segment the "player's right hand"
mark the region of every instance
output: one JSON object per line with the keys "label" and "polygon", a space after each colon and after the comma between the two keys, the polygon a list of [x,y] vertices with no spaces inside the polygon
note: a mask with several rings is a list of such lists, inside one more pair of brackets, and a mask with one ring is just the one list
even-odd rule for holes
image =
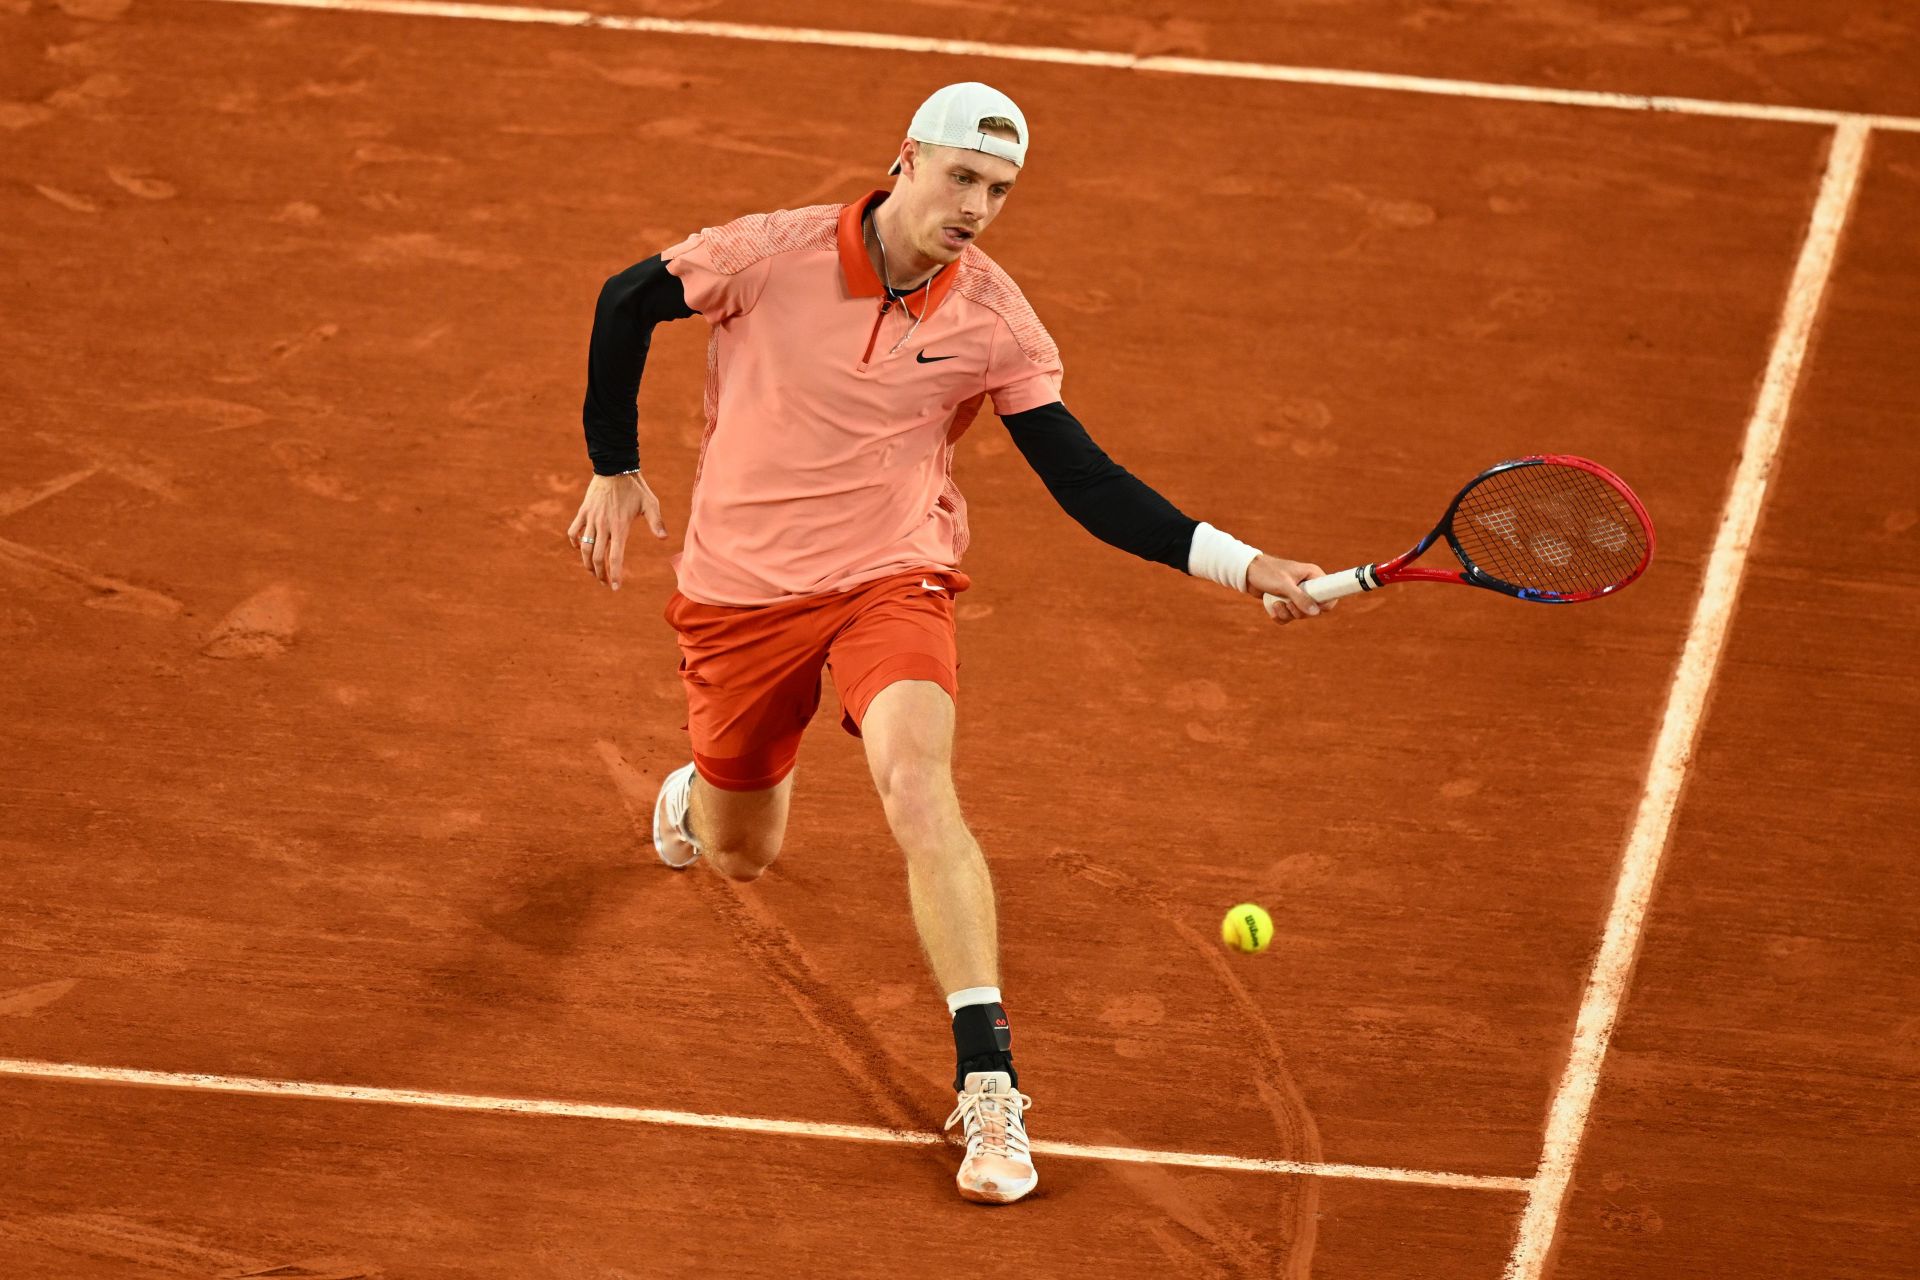
{"label": "player's right hand", "polygon": [[1248,592],[1262,596],[1267,613],[1277,624],[1313,617],[1333,608],[1333,602],[1319,604],[1301,588],[1300,583],[1325,575],[1320,566],[1309,562],[1299,562],[1263,554],[1253,561],[1248,570]]}
{"label": "player's right hand", "polygon": [[626,541],[635,516],[644,514],[649,529],[658,540],[668,537],[659,501],[638,472],[622,476],[593,476],[577,514],[566,532],[570,542],[580,554],[582,565],[597,579],[617,592],[621,579]]}

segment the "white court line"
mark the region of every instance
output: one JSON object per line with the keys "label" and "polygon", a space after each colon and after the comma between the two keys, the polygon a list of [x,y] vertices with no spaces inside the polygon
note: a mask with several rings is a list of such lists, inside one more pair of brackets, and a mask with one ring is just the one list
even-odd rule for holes
{"label": "white court line", "polygon": [[1788,412],[1865,162],[1870,128],[1854,121],[1838,128],[1754,413],[1746,430],[1741,453],[1670,691],[1603,936],[1580,1007],[1570,1059],[1551,1103],[1544,1151],[1504,1274],[1506,1280],[1538,1280],[1544,1274],[1608,1045],[1631,976],[1668,836],[1733,615],[1771,472],[1781,447]]}
{"label": "white court line", "polygon": [[1857,122],[1892,131],[1920,132],[1920,118],[1667,96],[1564,89],[1346,70],[946,39],[871,32],[600,14],[584,10],[462,3],[447,0],[205,0],[211,2],[574,27],[592,27],[666,35],[972,57],[1217,78],[1247,79],[1295,84],[1631,111],[1666,113],[1828,126]]}
{"label": "white court line", "polygon": [[[854,1125],[792,1121],[596,1104],[293,1081],[199,1073],[172,1072],[0,1058],[0,1075],[72,1082],[103,1083],[274,1097],[356,1102],[457,1110],[593,1119],[628,1123],[909,1146],[950,1146],[941,1134]],[[1035,1140],[1031,1150],[1041,1155],[1228,1171],[1300,1175],[1477,1190],[1527,1191],[1531,1179],[1118,1147]]]}

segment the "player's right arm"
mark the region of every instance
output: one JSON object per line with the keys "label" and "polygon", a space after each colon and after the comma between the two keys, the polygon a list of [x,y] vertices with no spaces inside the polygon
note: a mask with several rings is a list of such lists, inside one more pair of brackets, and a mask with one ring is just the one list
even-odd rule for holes
{"label": "player's right arm", "polygon": [[1062,402],[1058,401],[1002,416],[1013,441],[1062,509],[1096,538],[1130,554],[1257,595],[1271,592],[1281,603],[1268,611],[1278,623],[1319,614],[1322,610],[1297,584],[1323,572],[1318,565],[1268,556],[1184,514],[1172,502],[1106,455]]}
{"label": "player's right arm", "polygon": [[595,474],[567,533],[589,573],[618,590],[627,536],[635,516],[644,515],[655,538],[665,539],[667,532],[658,501],[640,473],[637,433],[637,394],[655,324],[698,314],[687,302],[683,283],[669,270],[659,254],[608,278],[600,293],[590,342],[588,380],[582,416],[589,457]]}
{"label": "player's right arm", "polygon": [[1018,448],[1062,508],[1094,536],[1134,555],[1244,592],[1275,597],[1267,612],[1278,623],[1319,614],[1323,610],[1298,584],[1322,573],[1318,565],[1268,556],[1213,527],[1188,517],[1163,496],[1108,457],[1060,400],[1061,368],[1058,351],[1026,301],[1002,273],[989,281],[1001,322],[990,348],[985,388]]}

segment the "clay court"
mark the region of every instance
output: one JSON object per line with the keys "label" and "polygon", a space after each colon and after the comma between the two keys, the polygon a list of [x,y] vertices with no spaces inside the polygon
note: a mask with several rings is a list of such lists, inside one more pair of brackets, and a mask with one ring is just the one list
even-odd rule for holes
{"label": "clay court", "polygon": [[[1104,5],[620,0],[591,14],[382,0],[0,0],[0,869],[0,1274],[26,1278],[1238,1276],[1446,1280],[1908,1276],[1920,1219],[1920,869],[1916,869],[1920,478],[1920,23],[1900,4],[1346,0],[1119,10]],[[1583,453],[1626,476],[1659,524],[1654,567],[1618,598],[1561,609],[1435,586],[1376,591],[1315,624],[1274,630],[1253,602],[1103,548],[1060,513],[990,414],[959,445],[974,532],[962,618],[961,790],[1001,890],[1005,982],[1043,1184],[1026,1203],[987,1211],[953,1196],[946,1019],[913,937],[900,858],[831,700],[807,737],[787,853],[755,886],[664,870],[645,844],[655,786],[686,754],[665,555],[638,546],[617,596],[583,575],[563,533],[588,475],[578,415],[595,290],[607,274],[740,213],[854,198],[878,185],[907,117],[931,87],[972,77],[1013,94],[1037,135],[1020,191],[982,246],[1018,278],[1064,352],[1067,402],[1109,452],[1189,511],[1278,553],[1346,567],[1403,550],[1481,466],[1527,452]],[[662,327],[641,393],[642,452],[678,535],[702,427],[703,324]],[[1219,945],[1220,912],[1245,899],[1273,910],[1277,940],[1255,957]]]}

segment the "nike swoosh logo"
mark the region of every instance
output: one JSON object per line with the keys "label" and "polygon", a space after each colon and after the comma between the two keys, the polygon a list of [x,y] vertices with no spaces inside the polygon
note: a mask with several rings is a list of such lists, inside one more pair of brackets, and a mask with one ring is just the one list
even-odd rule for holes
{"label": "nike swoosh logo", "polygon": [[928,582],[923,578],[922,583],[919,585],[925,590],[935,592],[943,592],[945,588]]}
{"label": "nike swoosh logo", "polygon": [[924,350],[916,354],[916,362],[921,363],[930,363],[953,359],[957,357],[952,355],[929,357]]}

